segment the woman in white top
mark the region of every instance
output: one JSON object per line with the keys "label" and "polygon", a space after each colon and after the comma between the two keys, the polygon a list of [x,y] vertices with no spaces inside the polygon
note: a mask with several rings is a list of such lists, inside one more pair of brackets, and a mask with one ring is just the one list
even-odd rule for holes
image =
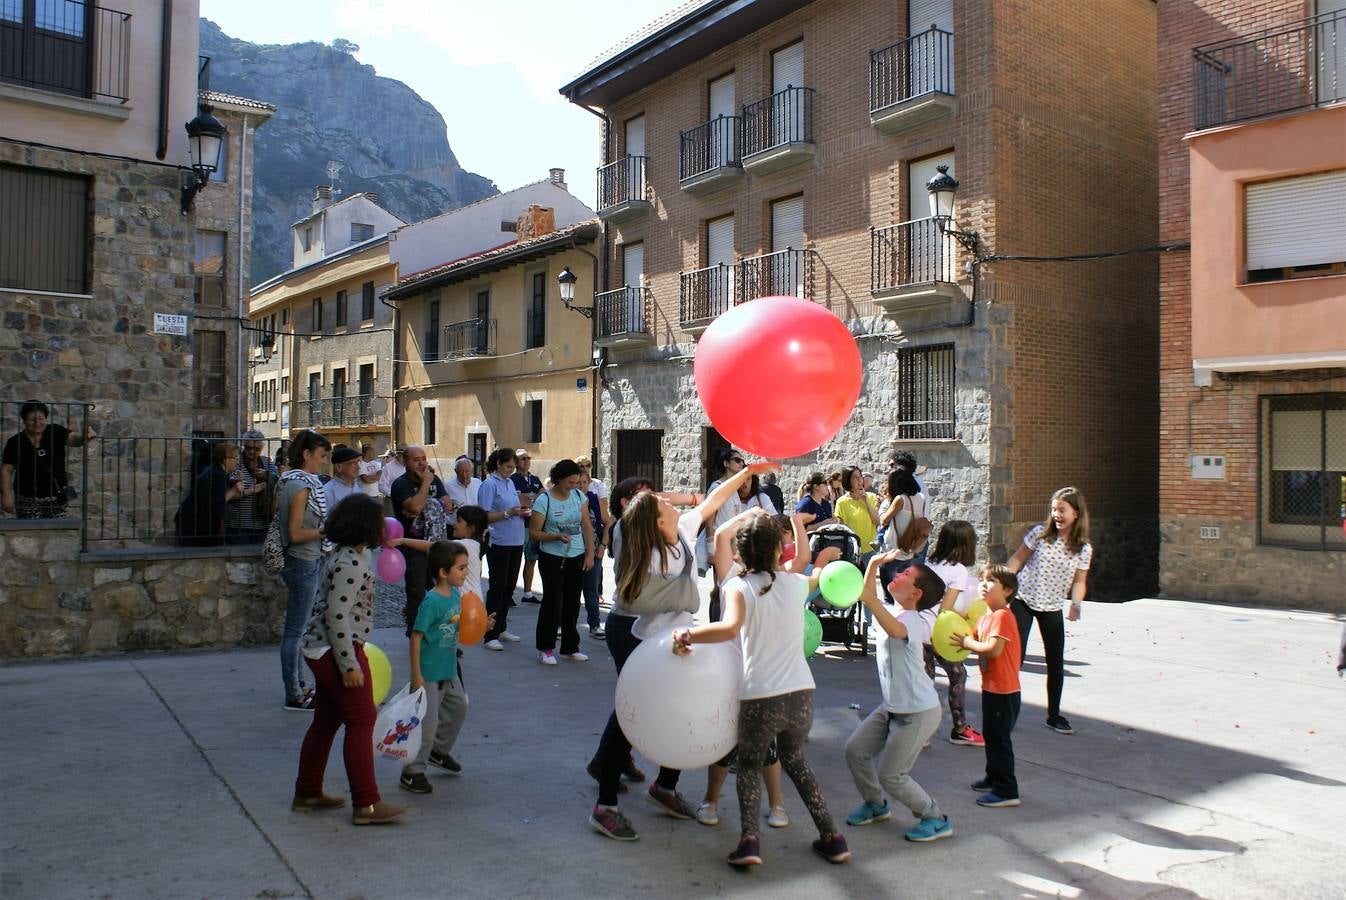
{"label": "woman in white top", "polygon": [[1055,491],[1051,499],[1050,512],[1046,522],[1031,529],[1007,566],[1019,574],[1019,586],[1011,605],[1019,630],[1021,646],[1021,659],[1025,658],[1027,641],[1034,621],[1039,624],[1047,666],[1048,707],[1046,726],[1062,734],[1073,734],[1069,720],[1060,714],[1060,703],[1064,680],[1064,627],[1062,613],[1069,599],[1068,620],[1079,620],[1093,550],[1089,540],[1089,518],[1083,495],[1073,486]]}
{"label": "woman in white top", "polygon": [[812,849],[833,863],[842,863],[851,857],[843,835],[837,832],[816,779],[802,752],[813,719],[814,681],[802,651],[805,600],[817,584],[818,574],[802,575],[806,555],[797,553],[791,572],[779,571],[783,539],[780,528],[766,515],[759,512],[738,528],[733,542],[745,572],[725,584],[723,622],[675,632],[674,652],[689,653],[694,643],[725,642],[741,635],[744,667],[740,694],[737,791],[740,803],[741,839],[727,861],[736,868],[760,864],[760,771],[772,739],[776,741],[782,767],[796,787],[820,834]]}
{"label": "woman in white top", "polygon": [[898,547],[899,539],[916,515],[928,517],[929,499],[920,489],[911,471],[906,466],[900,465],[888,474],[884,492],[884,500],[880,506],[877,542],[881,551],[897,551],[895,560],[883,565],[880,575],[880,581],[890,604],[894,601],[888,593],[886,585],[898,574],[912,565],[925,563],[926,550],[924,545],[909,551],[901,551]]}
{"label": "woman in white top", "polygon": [[[709,570],[713,532],[746,509],[741,490],[746,481],[740,483],[740,490],[728,497],[698,534],[695,545],[698,574],[703,575]],[[723,448],[716,451],[711,460],[710,470],[715,476],[707,487],[707,495],[714,494],[719,486],[742,470],[745,464],[741,453],[730,448]]]}

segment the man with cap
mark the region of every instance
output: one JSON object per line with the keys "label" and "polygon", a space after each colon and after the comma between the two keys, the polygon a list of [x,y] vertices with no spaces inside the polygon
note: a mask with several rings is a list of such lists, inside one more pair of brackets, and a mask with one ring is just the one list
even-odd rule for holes
{"label": "man with cap", "polygon": [[[261,543],[269,526],[272,490],[279,476],[276,465],[262,453],[266,438],[259,430],[246,431],[242,438],[242,451],[231,477],[242,489],[242,494],[227,504],[225,512],[226,542],[233,544]],[[258,484],[268,487],[266,491],[254,491]]]}
{"label": "man with cap", "polygon": [[328,512],[334,510],[340,501],[351,494],[360,491],[357,482],[360,458],[360,454],[352,448],[343,445],[334,450],[331,455],[332,477],[323,488],[326,495]]}

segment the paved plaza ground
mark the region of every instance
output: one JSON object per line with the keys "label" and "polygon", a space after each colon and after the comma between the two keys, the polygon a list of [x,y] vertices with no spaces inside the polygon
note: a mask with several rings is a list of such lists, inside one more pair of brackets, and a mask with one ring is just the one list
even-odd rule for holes
{"label": "paved plaza ground", "polygon": [[[855,859],[834,867],[808,852],[815,833],[795,792],[786,784],[789,828],[763,830],[764,866],[749,872],[732,871],[722,860],[735,843],[738,816],[730,781],[717,829],[661,816],[633,786],[623,803],[642,838],[632,845],[607,841],[585,824],[596,787],[583,771],[611,706],[615,674],[602,642],[583,639],[591,661],[543,668],[530,647],[537,607],[517,606],[510,623],[526,640],[501,654],[469,647],[463,662],[472,708],[455,754],[466,768],[461,778],[432,773],[435,793],[417,797],[398,790],[396,763],[377,763],[386,798],[413,806],[403,820],[383,828],[354,828],[348,813],[298,814],[288,809],[306,715],[282,711],[275,647],[0,666],[0,772],[0,898],[151,898],[694,897],[708,895],[781,898],[886,897],[1343,897],[1346,889],[1346,685],[1332,670],[1342,616],[1142,599],[1126,605],[1086,604],[1084,620],[1069,626],[1064,709],[1078,733],[1063,737],[1043,727],[1044,670],[1035,636],[1024,669],[1024,708],[1015,737],[1024,805],[1017,809],[979,809],[967,785],[982,774],[983,752],[946,743],[948,719],[913,773],[950,814],[956,836],[927,846],[902,841],[906,818],[846,831]],[[841,754],[844,740],[880,697],[873,659],[832,647],[812,664],[819,691],[808,755],[838,820],[859,802]],[[407,676],[405,644],[398,630],[384,628],[374,638],[391,653],[398,683]],[[326,778],[329,791],[346,792],[338,743]],[[697,802],[705,785],[704,772],[688,772],[681,790]],[[973,724],[980,722],[979,681],[974,673],[967,693]]]}

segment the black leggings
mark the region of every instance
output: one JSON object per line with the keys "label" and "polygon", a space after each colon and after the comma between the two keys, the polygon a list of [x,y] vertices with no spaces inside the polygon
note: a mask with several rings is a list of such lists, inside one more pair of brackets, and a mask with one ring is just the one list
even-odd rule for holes
{"label": "black leggings", "polygon": [[1047,668],[1048,718],[1060,715],[1060,704],[1064,680],[1064,619],[1062,610],[1047,612],[1033,610],[1023,601],[1017,598],[1012,601],[1011,609],[1015,617],[1020,636],[1021,652],[1021,662],[1025,658],[1029,634],[1035,619],[1039,626]]}
{"label": "black leggings", "polygon": [[505,546],[492,544],[487,551],[487,561],[489,568],[489,581],[486,600],[487,614],[495,614],[495,624],[484,636],[485,641],[496,640],[507,628],[507,617],[514,588],[518,579],[523,553],[523,546]]}

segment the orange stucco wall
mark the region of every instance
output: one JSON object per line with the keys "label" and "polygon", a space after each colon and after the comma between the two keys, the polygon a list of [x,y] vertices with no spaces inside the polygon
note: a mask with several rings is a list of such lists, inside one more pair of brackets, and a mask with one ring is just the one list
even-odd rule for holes
{"label": "orange stucco wall", "polygon": [[1190,160],[1191,233],[1192,355],[1197,360],[1346,350],[1346,274],[1254,284],[1244,283],[1244,186],[1251,182],[1346,168],[1346,104],[1268,120],[1199,133],[1188,137]]}

